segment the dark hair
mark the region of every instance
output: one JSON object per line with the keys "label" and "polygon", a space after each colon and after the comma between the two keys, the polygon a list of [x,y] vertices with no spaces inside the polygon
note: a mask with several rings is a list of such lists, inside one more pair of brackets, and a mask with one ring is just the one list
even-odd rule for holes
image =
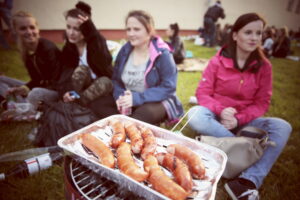
{"label": "dark hair", "polygon": [[171,31],[172,29],[174,32],[172,36],[170,37],[172,38],[177,37],[179,33],[179,29],[180,31],[178,24],[176,23],[172,24],[170,24]]}
{"label": "dark hair", "polygon": [[[227,48],[225,49],[226,53],[229,57],[233,58],[235,63],[235,67],[238,68],[236,58],[236,41],[233,40],[233,33],[236,33],[245,26],[250,23],[259,20],[263,22],[263,27],[264,27],[266,23],[264,19],[256,13],[248,13],[240,16],[235,22],[232,27],[229,38],[227,42]],[[256,60],[257,64],[253,66],[251,70],[253,73],[257,72],[262,64],[263,60],[266,59],[262,50],[261,47],[259,47],[253,51],[248,58],[245,64],[245,68],[243,70],[247,69],[249,64]]]}
{"label": "dark hair", "polygon": [[274,38],[274,33],[271,28],[267,28],[269,29],[265,30],[266,39],[269,38],[275,39]]}
{"label": "dark hair", "polygon": [[148,13],[142,10],[134,10],[129,12],[125,20],[125,24],[126,22],[127,24],[128,18],[132,17],[136,18],[139,22],[141,22],[146,29],[147,31],[150,35],[154,35],[155,34],[154,21],[151,15]]}
{"label": "dark hair", "polygon": [[69,10],[65,13],[65,18],[70,17],[77,18],[79,14],[80,15],[81,15],[85,17],[88,16],[87,13],[86,13],[80,9],[74,8]]}
{"label": "dark hair", "polygon": [[81,10],[85,13],[90,17],[91,15],[91,6],[88,4],[84,2],[80,1],[74,6],[78,9]]}

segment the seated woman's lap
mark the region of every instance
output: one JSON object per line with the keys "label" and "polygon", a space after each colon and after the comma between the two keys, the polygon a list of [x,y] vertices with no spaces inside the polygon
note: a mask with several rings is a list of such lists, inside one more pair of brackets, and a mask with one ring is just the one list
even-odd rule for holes
{"label": "seated woman's lap", "polygon": [[160,102],[156,102],[158,103],[146,103],[133,109],[132,114],[130,117],[146,122],[152,124],[157,124],[164,121],[167,117],[167,114],[165,109],[162,103]]}
{"label": "seated woman's lap", "polygon": [[217,119],[217,117],[215,114],[205,107],[201,106],[195,106],[191,108],[191,110],[188,115],[189,120],[189,126],[195,131],[199,134],[217,137],[230,137],[234,136],[234,134],[223,126]]}
{"label": "seated woman's lap", "polygon": [[104,119],[102,118],[108,117],[115,114],[119,114],[119,112],[116,106],[115,101],[112,95],[106,95],[108,96],[103,96],[96,99],[89,103],[88,107],[92,110],[99,119]]}

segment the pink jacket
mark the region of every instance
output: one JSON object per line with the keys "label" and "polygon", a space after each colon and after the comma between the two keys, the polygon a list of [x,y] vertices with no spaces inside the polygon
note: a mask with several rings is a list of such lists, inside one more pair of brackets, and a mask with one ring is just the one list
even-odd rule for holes
{"label": "pink jacket", "polygon": [[199,105],[203,106],[209,109],[217,115],[219,115],[224,108],[229,107],[233,107],[237,110],[237,114],[234,116],[238,119],[239,125],[243,125],[263,115],[268,109],[272,93],[272,68],[270,62],[266,59],[257,73],[253,73],[248,70],[242,72],[234,68],[234,63],[232,59],[225,57],[221,55],[222,48],[210,61],[202,76],[196,91],[196,95]]}

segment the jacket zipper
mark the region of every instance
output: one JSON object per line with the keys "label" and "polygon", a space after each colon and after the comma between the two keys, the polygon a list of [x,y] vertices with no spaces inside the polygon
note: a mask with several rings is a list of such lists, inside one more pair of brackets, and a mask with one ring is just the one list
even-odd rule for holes
{"label": "jacket zipper", "polygon": [[244,81],[245,80],[241,79],[239,84],[238,93],[240,93],[241,86],[243,85]]}

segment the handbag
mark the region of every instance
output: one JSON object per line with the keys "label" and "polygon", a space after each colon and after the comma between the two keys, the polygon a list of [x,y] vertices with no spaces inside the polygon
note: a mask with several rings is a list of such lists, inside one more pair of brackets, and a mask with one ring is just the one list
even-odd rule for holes
{"label": "handbag", "polygon": [[62,137],[87,125],[97,120],[97,118],[91,110],[78,104],[74,102],[70,102],[66,103],[62,101],[58,101],[56,102],[44,102],[41,109],[44,112],[39,120],[38,130],[37,128],[37,134],[34,143],[35,145],[40,147],[57,145],[57,141]]}
{"label": "handbag", "polygon": [[[203,136],[205,135],[198,136],[197,135],[195,139],[206,144],[213,146],[225,152],[228,158],[224,172],[222,176],[229,179],[234,178],[240,174],[243,171],[259,160],[262,156],[266,147],[270,145],[272,146],[277,145],[273,142],[269,141],[269,137],[267,133],[263,130],[252,126],[246,126],[237,132],[236,137],[223,137]],[[195,115],[197,111],[195,111],[191,117],[183,126],[179,131],[174,131],[181,133],[188,123]],[[171,131],[175,129],[187,115],[191,111],[189,110],[177,124],[173,127]]]}

